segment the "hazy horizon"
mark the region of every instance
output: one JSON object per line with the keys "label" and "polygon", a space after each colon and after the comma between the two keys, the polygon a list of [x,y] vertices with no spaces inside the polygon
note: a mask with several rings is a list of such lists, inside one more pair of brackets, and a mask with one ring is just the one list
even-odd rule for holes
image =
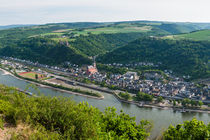
{"label": "hazy horizon", "polygon": [[107,21],[103,22],[97,21],[81,21],[67,22],[59,22],[45,23],[35,24],[31,23],[27,24],[9,24],[1,25],[0,23],[0,26],[16,26],[27,25],[31,26],[29,25],[34,26],[39,25],[52,24],[67,23],[78,23],[82,22],[80,23],[85,22],[101,23],[105,23],[120,22],[125,22],[140,21],[147,21],[151,22],[152,21],[157,22],[161,22],[176,23],[202,23],[200,24],[205,23],[203,24],[207,23],[207,24],[209,23],[210,25],[210,22],[186,22],[182,21],[184,22],[180,21],[179,22],[175,21],[166,21],[152,20],[122,20],[120,21]]}
{"label": "hazy horizon", "polygon": [[191,22],[206,23],[210,23],[210,16],[207,14],[210,13],[210,9],[207,7],[210,5],[210,1],[206,0],[193,0],[178,0],[174,1],[170,0],[116,0],[99,0],[101,1],[93,0],[79,0],[75,1],[71,0],[29,0],[9,0],[5,1],[0,1],[0,25],[8,25],[31,24],[61,23],[78,22],[106,22],[129,21],[143,20],[152,21],[157,21],[180,22]]}

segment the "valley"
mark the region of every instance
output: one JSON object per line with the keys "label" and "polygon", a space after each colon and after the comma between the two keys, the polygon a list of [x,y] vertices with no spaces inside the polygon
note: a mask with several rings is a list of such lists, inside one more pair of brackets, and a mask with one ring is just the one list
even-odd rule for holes
{"label": "valley", "polygon": [[[44,117],[52,116],[45,111],[45,108],[57,114],[61,111],[66,112],[62,115],[58,115],[58,118],[70,115],[67,120],[75,117],[70,113],[80,111],[80,115],[88,116],[83,125],[85,126],[87,121],[94,128],[93,132],[100,138],[110,135],[116,138],[122,138],[121,133],[118,134],[111,130],[108,132],[107,118],[101,119],[105,116],[113,115],[114,117],[108,117],[109,122],[113,121],[126,122],[126,134],[127,132],[127,126],[131,126],[133,130],[144,135],[140,137],[151,139],[157,139],[167,134],[166,128],[171,124],[176,125],[186,120],[196,118],[203,121],[207,124],[209,123],[210,103],[210,49],[209,34],[210,24],[206,23],[191,23],[151,21],[124,21],[122,22],[86,22],[64,23],[54,23],[39,25],[2,27],[0,31],[0,67],[5,73],[0,72],[0,83],[11,87],[0,86],[0,91],[5,94],[1,96],[0,102],[12,107],[14,111],[24,109],[26,115],[18,120],[24,120],[27,115],[31,123],[37,125],[36,118],[33,113],[39,113],[39,108],[42,104],[46,105],[42,111]],[[72,125],[65,126],[64,120],[61,124],[59,119],[52,123],[45,123],[42,118],[38,120],[45,129],[43,132],[37,131],[53,137],[58,136],[62,139],[65,137],[64,131],[59,129],[62,127],[68,127]],[[7,101],[7,97],[15,100],[20,106],[16,106]],[[89,135],[85,136],[80,136],[80,132],[74,131],[75,137],[89,137]],[[55,105],[58,110],[52,110],[51,105]],[[73,98],[77,103],[72,103],[69,98]],[[31,113],[28,104],[32,106],[33,114]],[[153,122],[154,126],[149,137],[149,134]],[[136,120],[127,116],[136,116]],[[77,116],[77,118],[86,119],[86,117]],[[47,127],[52,124],[52,130]],[[67,136],[71,135],[65,129]],[[77,128],[81,128],[77,124],[74,119]],[[102,126],[95,125],[95,121]],[[24,99],[27,104],[21,103]],[[92,119],[95,120],[90,123],[88,121]],[[15,93],[10,95],[10,90]],[[53,124],[58,122],[59,126]],[[27,93],[27,95],[22,95],[22,93]],[[0,110],[4,110],[0,105]],[[20,112],[16,117],[20,117]],[[26,96],[30,96],[29,100]],[[14,86],[13,91],[11,86]],[[149,120],[149,122],[143,120]]]}

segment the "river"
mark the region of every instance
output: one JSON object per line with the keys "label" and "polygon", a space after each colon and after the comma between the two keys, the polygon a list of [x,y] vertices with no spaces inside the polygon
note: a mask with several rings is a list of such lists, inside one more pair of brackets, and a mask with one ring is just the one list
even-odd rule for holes
{"label": "river", "polygon": [[[170,109],[168,110],[163,110],[155,108],[140,108],[135,105],[128,104],[119,102],[113,95],[105,93],[100,93],[105,97],[103,100],[99,100],[70,94],[54,90],[47,88],[42,87],[38,87],[38,90],[45,95],[50,96],[57,96],[70,97],[77,102],[87,102],[91,105],[98,108],[102,111],[107,107],[114,106],[118,111],[123,110],[123,111],[131,116],[136,116],[136,121],[138,122],[142,119],[148,120],[152,122],[153,124],[153,128],[151,134],[151,138],[153,138],[156,136],[160,135],[164,129],[167,129],[170,124],[176,125],[175,124],[181,123],[186,120],[190,120],[194,117],[205,122],[206,124],[209,123],[210,118],[210,114],[204,113],[188,113],[172,112],[174,111]],[[2,71],[0,71],[0,84],[3,84],[9,86],[14,86],[24,90],[30,83],[18,79],[10,75],[4,75]],[[29,87],[29,91],[37,93],[37,91]]]}

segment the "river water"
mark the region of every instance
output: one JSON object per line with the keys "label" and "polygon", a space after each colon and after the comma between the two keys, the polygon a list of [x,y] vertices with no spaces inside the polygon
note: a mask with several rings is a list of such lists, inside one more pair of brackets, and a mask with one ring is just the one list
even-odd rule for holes
{"label": "river water", "polygon": [[[209,123],[210,118],[210,114],[204,113],[188,113],[172,112],[174,111],[170,109],[168,110],[164,110],[153,108],[140,108],[135,105],[128,104],[119,102],[113,95],[105,93],[100,93],[105,97],[103,100],[99,100],[70,94],[54,90],[47,88],[42,87],[38,87],[38,90],[45,95],[50,96],[60,96],[73,98],[76,102],[87,102],[91,105],[98,108],[102,111],[107,107],[111,107],[114,106],[118,111],[123,110],[123,111],[131,116],[136,116],[136,121],[138,122],[142,119],[148,120],[152,122],[153,124],[153,128],[151,134],[151,138],[153,138],[160,135],[163,131],[163,130],[167,129],[170,124],[176,125],[175,124],[181,123],[186,120],[190,120],[194,117],[205,122],[206,124]],[[9,86],[14,86],[24,90],[30,83],[18,79],[10,75],[4,75],[2,71],[0,71],[0,84],[3,84]],[[37,90],[30,88],[29,87],[29,91],[37,93]]]}

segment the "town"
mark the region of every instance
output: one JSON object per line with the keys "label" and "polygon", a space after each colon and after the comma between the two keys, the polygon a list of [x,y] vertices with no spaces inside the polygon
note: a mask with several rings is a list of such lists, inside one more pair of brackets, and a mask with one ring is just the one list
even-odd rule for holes
{"label": "town", "polygon": [[[191,82],[187,82],[182,78],[177,77],[173,75],[173,72],[169,70],[165,70],[163,76],[160,72],[152,71],[144,72],[140,77],[137,72],[128,71],[124,74],[120,74],[114,73],[108,75],[106,72],[102,72],[98,71],[96,62],[94,61],[93,65],[79,67],[79,66],[75,64],[71,64],[70,62],[65,62],[65,66],[66,65],[70,66],[67,68],[55,66],[50,66],[29,61],[10,57],[3,57],[0,64],[8,66],[6,68],[11,68],[16,70],[16,72],[21,73],[32,71],[37,72],[42,77],[49,82],[56,84],[60,84],[63,82],[69,82],[64,80],[60,77],[55,75],[63,75],[70,78],[72,80],[76,80],[80,79],[80,82],[84,82],[88,80],[90,82],[101,85],[109,87],[113,87],[110,89],[118,89],[122,91],[127,91],[132,94],[132,93],[143,92],[147,94],[157,96],[161,96],[168,99],[182,99],[187,98],[198,101],[200,100],[205,103],[210,103],[210,83],[203,84],[199,84]],[[155,65],[152,63],[143,63],[143,62],[139,65]],[[39,69],[29,69],[28,65],[29,66],[37,67]],[[51,70],[51,73],[50,73],[43,69]],[[165,75],[169,80],[165,81]],[[116,65],[120,64],[113,64]]]}

